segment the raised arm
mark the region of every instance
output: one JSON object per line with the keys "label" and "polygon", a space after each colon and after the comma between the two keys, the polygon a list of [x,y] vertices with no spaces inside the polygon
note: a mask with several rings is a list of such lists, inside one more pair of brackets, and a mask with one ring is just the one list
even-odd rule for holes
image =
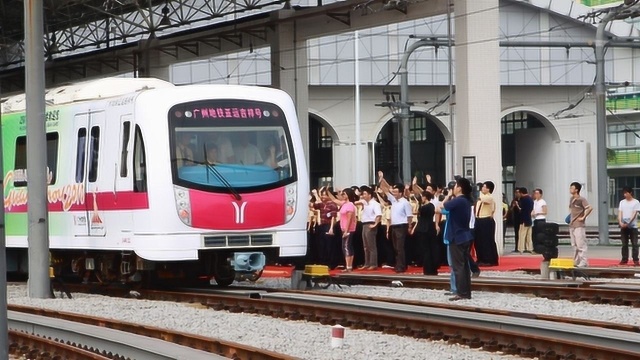
{"label": "raised arm", "polygon": [[[332,202],[339,206],[341,206],[346,202],[343,200],[341,200],[337,198],[334,196],[332,191],[327,190],[327,195]],[[338,194],[341,190],[337,190]]]}
{"label": "raised arm", "polygon": [[412,188],[413,194],[417,196],[421,196],[423,189],[418,185],[417,181],[417,177],[414,176],[412,180]]}
{"label": "raised arm", "polygon": [[315,189],[312,190],[312,194],[315,199],[315,204],[321,204],[322,202],[320,194],[321,194],[324,188],[325,187],[321,187],[319,191]]}
{"label": "raised arm", "polygon": [[378,180],[380,189],[382,190],[385,195],[391,192],[391,187],[389,183],[384,179],[384,175],[382,171],[378,171]]}

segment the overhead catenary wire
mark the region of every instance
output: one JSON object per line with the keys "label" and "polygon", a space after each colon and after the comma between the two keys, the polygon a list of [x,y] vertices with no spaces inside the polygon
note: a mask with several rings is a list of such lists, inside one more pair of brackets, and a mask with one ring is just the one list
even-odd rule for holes
{"label": "overhead catenary wire", "polygon": [[[503,73],[510,71],[529,71],[547,69],[569,65],[572,67],[565,71],[563,75],[558,76],[549,84],[552,85],[560,81],[568,74],[579,65],[584,63],[585,60],[571,62],[563,61],[557,61],[544,66],[529,66],[529,64],[525,64],[525,68],[521,69],[509,69],[500,71]],[[565,25],[571,23],[568,21],[564,24],[556,24],[547,29],[541,29],[538,31],[525,33],[521,32],[515,35],[505,35],[503,38],[513,39],[551,32],[558,30],[564,30],[586,26],[583,24],[577,24],[570,26]],[[309,69],[322,66],[330,66],[342,63],[352,62],[352,59],[339,59],[339,53],[335,59],[315,59],[320,63],[313,65],[310,64],[306,66]],[[374,56],[369,52],[370,56],[362,59],[373,61],[377,59],[387,59],[394,56],[398,56],[400,52]],[[374,36],[383,33],[387,36],[402,36],[400,35],[385,33],[384,32],[372,32],[369,34],[362,34],[362,38]],[[419,59],[412,62],[412,70],[418,63],[426,61],[432,63],[439,60],[427,59]],[[395,74],[389,76],[384,86],[385,88],[396,78]],[[441,23],[445,19],[434,19],[430,23]],[[418,75],[431,73],[427,72],[414,71],[413,73]],[[264,71],[262,72],[255,72],[254,75],[266,74],[270,71]],[[406,28],[415,26],[415,22],[410,22]],[[214,82],[218,79],[209,79],[202,82]],[[327,74],[320,81],[321,83],[325,82]],[[247,74],[238,75],[238,77],[248,76]],[[259,54],[262,58],[266,59],[266,56]],[[306,45],[309,47],[317,45]],[[483,40],[485,41],[493,41],[494,40]],[[370,51],[368,50],[365,45],[365,50]],[[372,85],[376,85],[375,81]]]}

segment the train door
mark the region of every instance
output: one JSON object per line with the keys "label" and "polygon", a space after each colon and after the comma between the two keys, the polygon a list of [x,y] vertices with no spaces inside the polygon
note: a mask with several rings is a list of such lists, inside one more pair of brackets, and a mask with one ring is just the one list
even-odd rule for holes
{"label": "train door", "polygon": [[74,222],[74,235],[79,236],[104,236],[106,233],[99,207],[99,192],[107,189],[98,189],[98,177],[100,170],[100,164],[105,161],[100,158],[104,153],[104,135],[106,132],[106,124],[104,112],[94,112],[96,113],[81,114],[76,116],[75,120],[75,132],[77,137],[76,150],[75,182],[84,184],[85,198],[83,212],[75,215]]}
{"label": "train door", "polygon": [[115,206],[120,209],[126,209],[119,212],[117,227],[124,232],[131,232],[133,227],[133,217],[131,209],[131,193],[133,190],[133,173],[132,169],[133,159],[132,153],[133,149],[132,123],[133,117],[131,114],[120,116],[119,131],[118,157],[116,161],[113,191],[114,201]]}

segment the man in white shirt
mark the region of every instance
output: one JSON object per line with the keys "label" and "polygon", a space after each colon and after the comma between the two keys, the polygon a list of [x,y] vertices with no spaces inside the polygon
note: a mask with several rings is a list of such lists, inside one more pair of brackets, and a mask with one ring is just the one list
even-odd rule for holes
{"label": "man in white shirt", "polygon": [[373,198],[373,190],[367,186],[363,186],[361,189],[361,199],[360,201],[363,205],[363,209],[361,215],[363,242],[365,257],[364,269],[371,270],[377,269],[378,263],[378,256],[376,242],[378,227],[381,221],[382,212],[380,204]]}
{"label": "man in white shirt", "polygon": [[538,239],[539,235],[538,234],[542,233],[545,222],[546,224],[547,208],[547,204],[543,197],[543,190],[539,188],[536,188],[533,193],[534,203],[533,212],[532,210],[531,216],[533,220],[532,237],[534,244],[534,248],[537,243],[542,239]]}
{"label": "man in white shirt", "polygon": [[628,262],[629,254],[629,240],[631,240],[632,248],[632,256],[635,267],[640,265],[639,261],[637,215],[640,210],[640,202],[633,197],[633,190],[629,187],[624,187],[622,190],[624,199],[619,202],[618,216],[618,220],[621,232],[622,247],[621,252],[622,256],[620,264],[625,266]]}
{"label": "man in white shirt", "polygon": [[411,224],[413,217],[412,209],[408,200],[403,196],[404,192],[404,186],[397,184],[392,187],[386,182],[381,171],[378,172],[379,182],[379,187],[383,190],[391,204],[391,211],[390,234],[396,256],[395,272],[402,273],[406,271],[405,239],[408,233],[408,225]]}
{"label": "man in white shirt", "polygon": [[236,160],[238,163],[246,165],[262,164],[264,162],[257,147],[249,141],[249,134],[243,132],[240,136],[240,142],[238,147],[234,147],[234,152]]}

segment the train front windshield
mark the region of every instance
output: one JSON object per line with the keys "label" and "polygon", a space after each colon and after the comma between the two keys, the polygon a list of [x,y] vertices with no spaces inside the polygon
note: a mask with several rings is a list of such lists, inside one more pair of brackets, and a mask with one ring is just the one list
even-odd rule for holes
{"label": "train front windshield", "polygon": [[174,183],[182,186],[210,191],[218,191],[227,192],[231,190],[240,192],[257,191],[278,187],[295,181],[295,161],[286,119],[281,109],[272,103],[242,100],[226,100],[218,99],[176,105],[169,111],[171,158]]}

